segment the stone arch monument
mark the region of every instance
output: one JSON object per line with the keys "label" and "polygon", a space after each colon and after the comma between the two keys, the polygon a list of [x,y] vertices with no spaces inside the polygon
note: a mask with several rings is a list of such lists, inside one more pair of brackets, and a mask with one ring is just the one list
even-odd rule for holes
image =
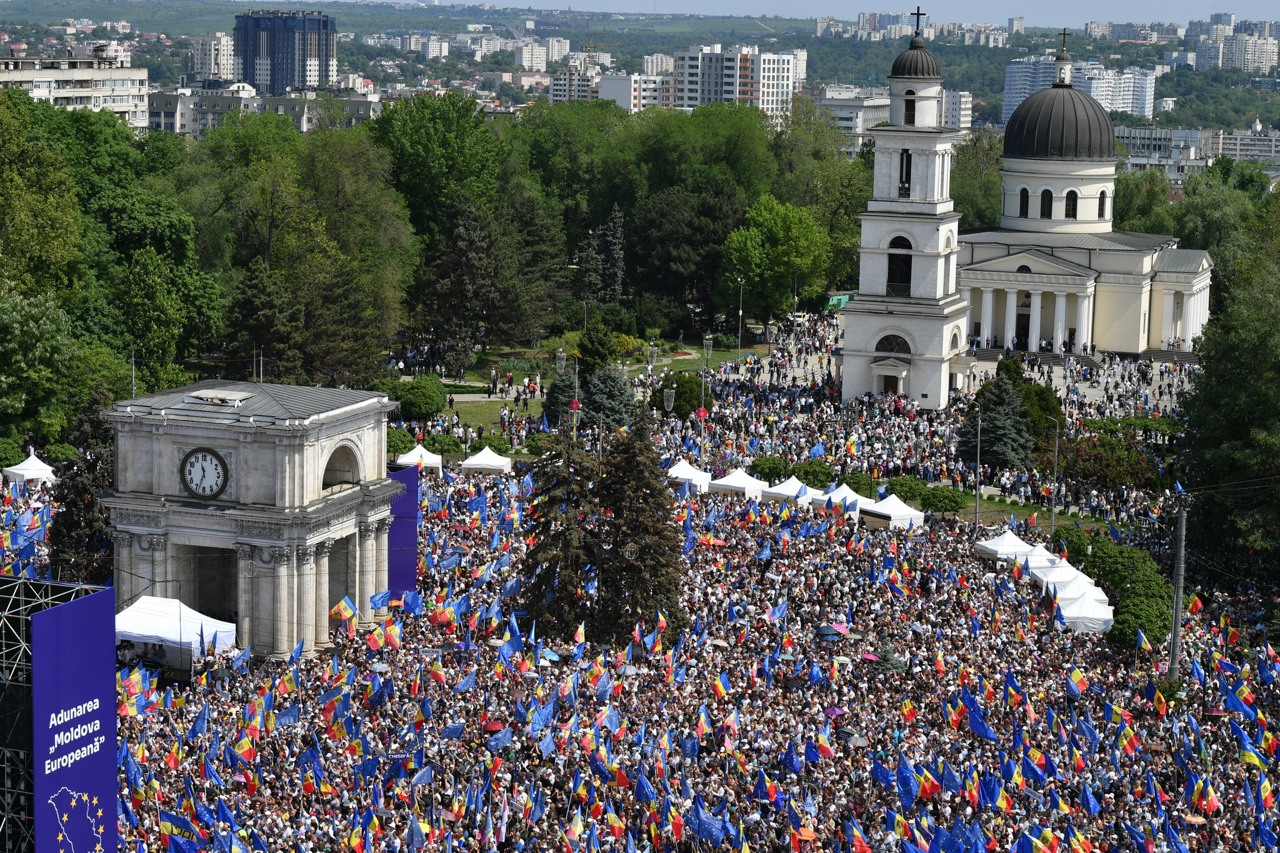
{"label": "stone arch monument", "polygon": [[373,392],[214,380],[115,403],[105,415],[115,430],[116,465],[114,490],[102,498],[110,512],[115,545],[117,607],[122,608],[144,594],[175,598],[200,611],[237,624],[237,644],[268,655],[286,656],[301,639],[306,652],[327,643],[331,606],[348,594],[365,620],[376,614],[368,607],[371,595],[386,588],[390,500],[400,486],[386,477],[386,413],[394,406],[385,395]]}

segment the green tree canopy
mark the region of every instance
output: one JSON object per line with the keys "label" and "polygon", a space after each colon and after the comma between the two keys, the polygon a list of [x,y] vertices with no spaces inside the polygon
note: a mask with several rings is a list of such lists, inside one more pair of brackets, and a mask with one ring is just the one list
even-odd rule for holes
{"label": "green tree canopy", "polygon": [[724,269],[719,290],[718,303],[725,305],[737,302],[739,278],[745,282],[744,309],[757,318],[766,319],[791,310],[800,302],[819,296],[826,288],[826,274],[830,260],[830,238],[817,224],[808,210],[781,203],[765,194],[747,211],[746,224],[729,235],[724,244]]}
{"label": "green tree canopy", "polygon": [[986,465],[1009,468],[1030,468],[1033,443],[1026,427],[1026,411],[1018,389],[1004,376],[998,376],[980,389],[976,404],[966,416],[959,430],[958,449],[961,459],[969,463],[978,458],[980,440],[980,461]]}

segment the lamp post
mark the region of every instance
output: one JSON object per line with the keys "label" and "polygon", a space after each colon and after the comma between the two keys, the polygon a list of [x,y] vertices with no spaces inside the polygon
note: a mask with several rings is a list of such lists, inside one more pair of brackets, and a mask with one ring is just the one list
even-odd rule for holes
{"label": "lamp post", "polygon": [[741,361],[742,353],[742,337],[743,315],[743,296],[745,279],[742,277],[738,277],[739,291],[738,328],[738,360]]}
{"label": "lamp post", "polygon": [[675,391],[674,387],[668,387],[663,390],[663,395],[662,399],[665,412],[669,415],[674,407],[675,397]]}
{"label": "lamp post", "polygon": [[981,443],[982,410],[980,404],[977,408],[977,446],[975,460],[975,500],[974,523],[974,536],[975,542],[979,534],[979,515],[981,495],[981,466],[980,461]]}
{"label": "lamp post", "polygon": [[656,342],[651,341],[646,348],[646,358],[650,374],[652,370],[656,363],[658,348]]}
{"label": "lamp post", "polygon": [[1055,425],[1054,462],[1052,485],[1050,489],[1051,515],[1050,544],[1052,545],[1054,535],[1056,528],[1056,494],[1058,487],[1058,461],[1059,443],[1060,421],[1056,418],[1052,418]]}
{"label": "lamp post", "polygon": [[702,405],[698,414],[701,425],[702,439],[700,451],[700,457],[705,454],[706,429],[705,424],[707,413],[705,406],[705,398],[709,376],[709,367],[715,339],[709,330],[704,336],[703,342],[705,359],[702,388]]}

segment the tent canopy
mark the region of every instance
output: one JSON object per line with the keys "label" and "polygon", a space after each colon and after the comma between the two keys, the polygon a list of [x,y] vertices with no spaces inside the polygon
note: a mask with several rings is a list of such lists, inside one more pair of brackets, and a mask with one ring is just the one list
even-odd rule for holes
{"label": "tent canopy", "polygon": [[739,468],[724,477],[710,482],[710,489],[714,492],[743,494],[747,498],[760,498],[764,489],[769,485],[764,481],[754,478],[743,469]]}
{"label": "tent canopy", "polygon": [[977,543],[975,549],[980,556],[996,560],[1005,560],[1023,555],[1032,550],[1031,546],[1011,531],[1008,530],[996,537]]}
{"label": "tent canopy", "polygon": [[203,651],[200,646],[202,636],[205,644],[214,643],[216,652],[221,653],[235,645],[236,626],[202,614],[175,599],[143,595],[133,604],[116,615],[116,641],[129,640],[138,644],[154,644],[176,651],[181,655],[199,657]]}
{"label": "tent canopy", "polygon": [[1032,570],[1054,566],[1063,561],[1060,557],[1052,553],[1042,544],[1038,544],[1020,557],[1024,568]]}
{"label": "tent canopy", "polygon": [[33,449],[28,456],[22,463],[3,469],[4,478],[10,483],[22,483],[27,481],[34,480],[44,483],[55,483],[57,478],[53,475],[53,468],[41,460],[35,454]]}
{"label": "tent canopy", "polygon": [[510,473],[513,464],[511,459],[498,454],[486,446],[477,453],[463,461],[461,467],[463,471],[474,471],[494,473]]}
{"label": "tent canopy", "polygon": [[794,476],[777,485],[764,489],[762,493],[762,498],[783,501],[793,501],[799,504],[808,504],[812,498],[807,485]]}
{"label": "tent canopy", "polygon": [[862,517],[869,527],[896,529],[917,528],[924,524],[924,513],[909,506],[895,495],[890,495],[872,506],[860,508]]}
{"label": "tent canopy", "polygon": [[712,478],[710,473],[699,470],[682,458],[668,469],[667,475],[669,479],[681,482],[690,482],[699,493],[705,493],[708,489]]}
{"label": "tent canopy", "polygon": [[1109,602],[1105,594],[1086,576],[1082,573],[1077,572],[1075,576],[1056,584],[1050,585],[1049,589],[1055,594],[1060,604],[1082,598],[1089,598],[1105,604]]}
{"label": "tent canopy", "polygon": [[1110,605],[1087,598],[1080,598],[1072,601],[1061,603],[1060,608],[1067,625],[1077,632],[1088,633],[1105,633],[1110,630],[1114,622],[1114,610]]}
{"label": "tent canopy", "polygon": [[820,496],[820,502],[824,505],[829,498],[833,505],[841,504],[847,509],[852,508],[856,510],[873,506],[877,503],[872,499],[859,495],[846,484],[842,483]]}
{"label": "tent canopy", "polygon": [[1071,580],[1076,576],[1081,574],[1079,570],[1064,560],[1058,560],[1051,564],[1030,569],[1030,575],[1046,592],[1053,584],[1062,584]]}
{"label": "tent canopy", "polygon": [[396,464],[407,466],[421,464],[422,468],[434,470],[438,474],[442,472],[442,457],[425,449],[420,442],[409,452],[401,455],[395,460]]}

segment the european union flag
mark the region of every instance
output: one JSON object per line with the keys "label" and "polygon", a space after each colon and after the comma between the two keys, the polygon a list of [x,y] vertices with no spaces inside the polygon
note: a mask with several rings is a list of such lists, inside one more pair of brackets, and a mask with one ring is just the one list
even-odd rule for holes
{"label": "european union flag", "polygon": [[512,729],[508,726],[490,737],[486,742],[486,749],[492,753],[496,753],[500,750],[511,745],[513,738]]}
{"label": "european union flag", "polygon": [[476,674],[474,671],[469,674],[452,689],[456,693],[466,693],[476,688]]}
{"label": "european union flag", "polygon": [[444,727],[439,731],[439,737],[443,739],[461,739],[466,724],[458,722]]}

